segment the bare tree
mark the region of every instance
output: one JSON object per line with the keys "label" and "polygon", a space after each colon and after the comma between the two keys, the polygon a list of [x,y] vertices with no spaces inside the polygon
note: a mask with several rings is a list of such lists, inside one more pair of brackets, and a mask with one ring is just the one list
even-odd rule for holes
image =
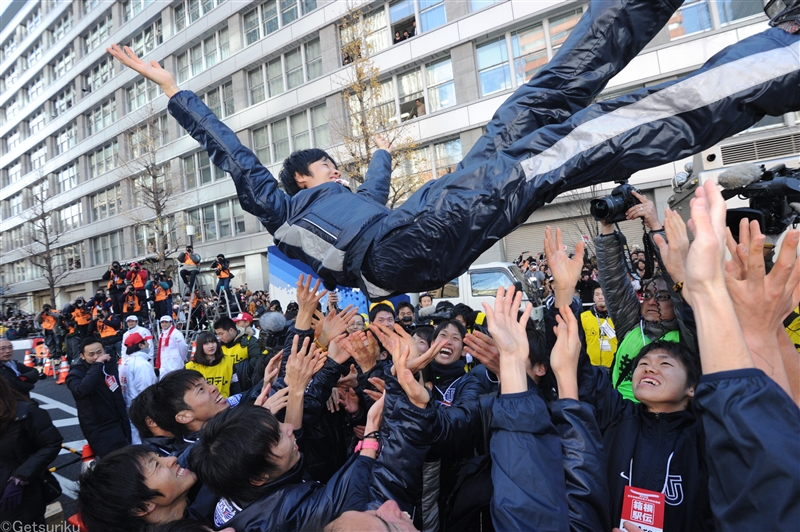
{"label": "bare tree", "polygon": [[63,241],[64,233],[70,228],[59,222],[59,212],[51,209],[49,199],[49,189],[48,182],[45,178],[31,189],[32,202],[26,220],[25,226],[28,232],[29,243],[23,249],[29,263],[41,272],[48,286],[51,306],[56,307],[57,285],[68,276],[72,265]]}
{"label": "bare tree", "polygon": [[555,203],[559,210],[563,216],[566,223],[572,225],[581,235],[585,235],[590,238],[585,243],[585,252],[590,256],[595,255],[595,239],[600,233],[601,227],[600,223],[592,215],[590,211],[590,201],[604,195],[599,185],[594,185],[587,188],[567,192],[559,195],[559,201]]}
{"label": "bare tree", "polygon": [[[344,102],[344,116],[330,120],[330,127],[342,141],[345,158],[344,168],[349,176],[351,186],[354,190],[364,182],[368,166],[376,147],[374,137],[379,135],[392,145],[392,170],[407,169],[409,160],[420,155],[415,153],[419,145],[408,135],[407,129],[398,113],[392,89],[379,81],[379,70],[370,57],[373,51],[372,41],[385,29],[374,24],[366,7],[350,0],[348,11],[342,20],[340,31],[344,62],[348,67],[338,80]],[[389,206],[393,207],[401,203],[415,190],[431,177],[430,173],[418,172],[412,175],[405,171],[392,180]]]}
{"label": "bare tree", "polygon": [[126,215],[134,223],[135,231],[143,231],[148,254],[161,270],[166,268],[169,255],[177,251],[177,243],[170,238],[170,234],[174,229],[174,218],[169,214],[174,211],[176,193],[169,177],[169,165],[167,161],[159,162],[158,151],[166,141],[166,115],[158,114],[152,105],[147,105],[133,118],[137,122],[125,135],[127,157],[120,161],[120,170],[126,173],[131,182],[132,196],[132,208]]}

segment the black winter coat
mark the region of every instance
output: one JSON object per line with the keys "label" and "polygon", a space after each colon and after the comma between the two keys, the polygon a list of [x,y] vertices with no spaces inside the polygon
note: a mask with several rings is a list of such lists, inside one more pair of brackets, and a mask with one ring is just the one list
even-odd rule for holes
{"label": "black winter coat", "polygon": [[39,379],[39,374],[36,369],[27,367],[13,359],[10,363],[15,365],[20,376],[16,375],[13,370],[4,364],[0,363],[0,376],[5,377],[11,388],[28,397],[30,392],[34,388],[35,384]]}
{"label": "black winter coat", "polygon": [[50,464],[58,455],[63,438],[52,422],[48,413],[32,402],[18,401],[16,417],[0,436],[0,484],[4,489],[10,476],[23,476],[30,482],[24,487],[22,503],[16,508],[7,511],[0,508],[0,521],[20,521],[24,524],[35,523],[42,523],[46,505],[41,487],[40,478]]}
{"label": "black winter coat", "polygon": [[598,425],[603,435],[603,444],[607,457],[607,476],[610,500],[608,529],[619,526],[625,486],[629,485],[665,494],[664,530],[714,530],[708,491],[708,471],[706,463],[704,434],[700,423],[690,406],[686,410],[670,413],[651,413],[644,405],[625,400],[620,393],[612,388],[609,376],[602,368],[592,367],[584,353],[581,361],[580,398],[596,408]]}
{"label": "black winter coat", "polygon": [[112,392],[106,384],[105,377],[110,374],[119,384],[119,376],[116,362],[112,359],[104,363],[95,363],[90,365],[81,358],[70,369],[66,382],[75,400],[81,429],[95,455],[101,457],[116,449],[131,444],[131,431],[121,387]]}

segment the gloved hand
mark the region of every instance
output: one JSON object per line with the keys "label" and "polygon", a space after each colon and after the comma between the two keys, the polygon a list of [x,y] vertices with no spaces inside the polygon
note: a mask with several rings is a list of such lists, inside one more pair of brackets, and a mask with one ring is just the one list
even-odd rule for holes
{"label": "gloved hand", "polygon": [[23,492],[24,486],[28,484],[26,480],[17,476],[12,476],[9,480],[0,500],[0,506],[4,510],[9,511],[17,507],[22,501]]}

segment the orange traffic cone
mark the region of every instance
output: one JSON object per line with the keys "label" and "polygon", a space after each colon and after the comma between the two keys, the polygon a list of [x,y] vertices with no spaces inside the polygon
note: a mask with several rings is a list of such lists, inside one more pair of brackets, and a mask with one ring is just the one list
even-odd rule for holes
{"label": "orange traffic cone", "polygon": [[81,472],[82,474],[86,471],[93,469],[96,464],[95,456],[89,445],[85,444],[82,449]]}
{"label": "orange traffic cone", "polygon": [[193,341],[192,343],[192,347],[190,360],[194,362],[196,350],[196,341]]}
{"label": "orange traffic cone", "polygon": [[67,376],[69,372],[69,364],[66,358],[66,356],[62,356],[61,362],[59,366],[58,377],[56,384],[58,385],[65,384]]}
{"label": "orange traffic cone", "polygon": [[49,358],[47,358],[44,365],[43,372],[44,376],[47,377],[51,377],[55,375],[53,364],[52,360]]}
{"label": "orange traffic cone", "polygon": [[28,349],[27,351],[26,349],[24,359],[24,363],[23,363],[25,367],[35,367],[35,365]]}

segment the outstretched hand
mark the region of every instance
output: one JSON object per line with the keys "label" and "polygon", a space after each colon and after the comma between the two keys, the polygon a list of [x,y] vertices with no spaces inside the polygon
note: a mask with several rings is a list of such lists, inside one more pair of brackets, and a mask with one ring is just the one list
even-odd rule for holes
{"label": "outstretched hand", "polygon": [[412,403],[419,408],[425,408],[430,400],[430,395],[427,389],[415,379],[412,372],[407,366],[409,355],[409,350],[407,346],[404,346],[400,354],[395,360],[395,367],[398,381]]}
{"label": "outstretched hand", "polygon": [[554,239],[551,227],[547,226],[545,233],[544,247],[549,267],[553,277],[553,282],[556,294],[556,300],[555,304],[559,307],[570,303],[577,284],[580,279],[583,266],[584,245],[582,241],[577,243],[573,258],[569,258],[563,244],[561,229],[556,227]]}
{"label": "outstretched hand", "polygon": [[557,339],[550,356],[551,368],[557,380],[559,398],[568,398],[578,400],[577,366],[581,348],[581,343],[579,335],[579,326],[576,318],[568,305],[559,309],[560,315],[556,315],[557,323],[554,329]]}
{"label": "outstretched hand", "polygon": [[667,208],[665,212],[665,220],[664,227],[666,235],[666,242],[662,235],[658,234],[653,234],[654,242],[658,246],[663,264],[671,278],[677,283],[685,280],[685,265],[690,245],[686,225],[680,215]]}
{"label": "outstretched hand", "polygon": [[113,44],[105,50],[124,65],[132,69],[144,77],[156,83],[168,97],[172,97],[176,93],[180,91],[173,75],[162,67],[157,61],[152,60],[148,62],[141,60],[131,48],[127,46],[123,48],[116,44]]}
{"label": "outstretched hand", "polygon": [[522,296],[522,292],[516,292],[513,285],[506,290],[502,287],[498,288],[493,309],[486,303],[482,303],[487,317],[488,328],[496,344],[500,354],[501,390],[503,394],[515,393],[527,391],[527,375],[526,371],[529,351],[529,347],[526,330],[526,325],[532,311],[532,305],[528,302],[522,315],[518,317]]}

